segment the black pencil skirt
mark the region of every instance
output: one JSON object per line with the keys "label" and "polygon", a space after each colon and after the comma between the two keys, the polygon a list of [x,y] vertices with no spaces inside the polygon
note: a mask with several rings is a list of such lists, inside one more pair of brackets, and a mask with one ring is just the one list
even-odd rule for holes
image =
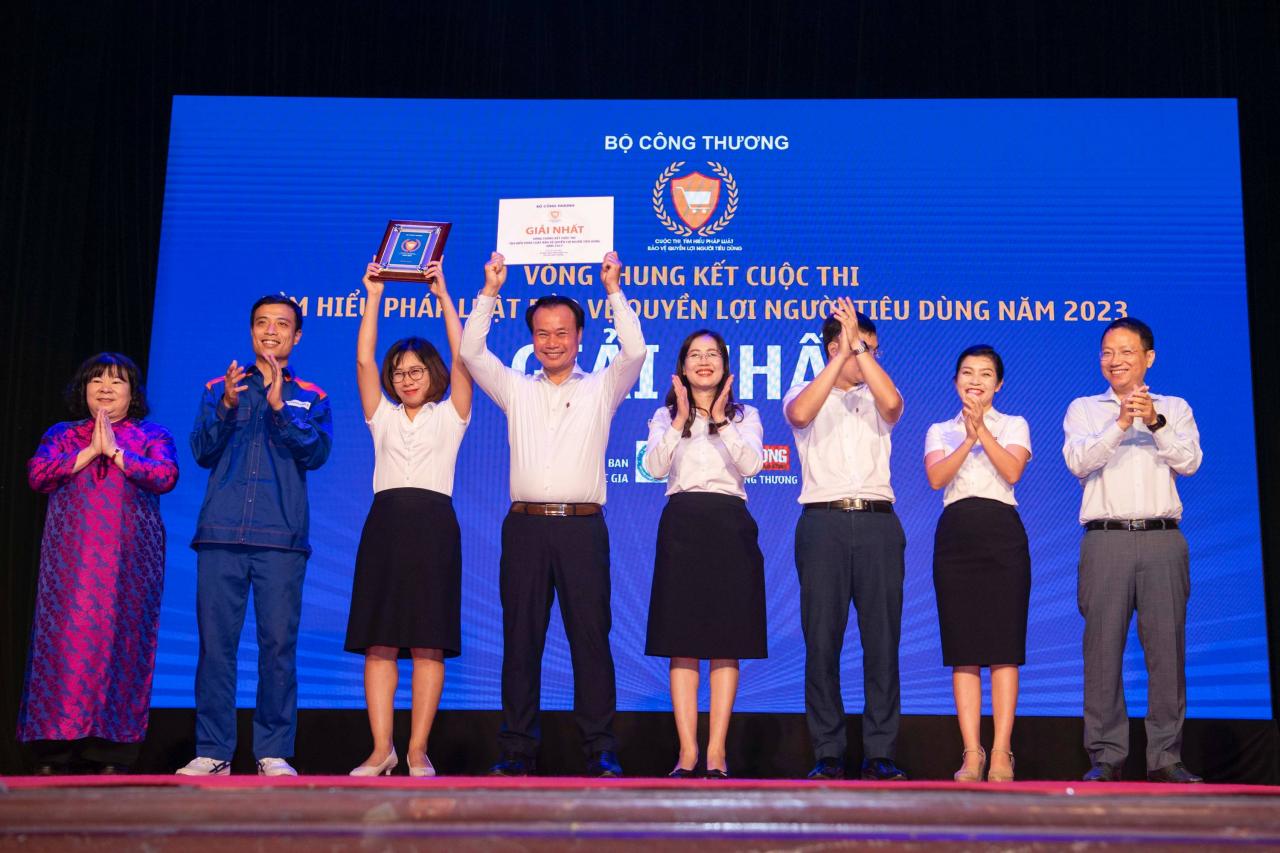
{"label": "black pencil skirt", "polygon": [[939,519],[935,535],[933,569],[944,666],[1020,665],[1024,663],[1031,574],[1027,535],[1015,506],[984,498],[965,498],[947,506]]}
{"label": "black pencil skirt", "polygon": [[648,622],[646,655],[706,659],[744,659],[768,657],[763,556],[758,545],[758,528],[741,498],[716,493],[684,492],[671,495],[660,519]]}
{"label": "black pencil skirt", "polygon": [[358,548],[345,650],[363,654],[371,645],[399,648],[399,657],[408,658],[412,648],[441,648],[447,658],[460,655],[461,563],[460,531],[450,496],[420,488],[395,488],[377,492],[365,523]]}

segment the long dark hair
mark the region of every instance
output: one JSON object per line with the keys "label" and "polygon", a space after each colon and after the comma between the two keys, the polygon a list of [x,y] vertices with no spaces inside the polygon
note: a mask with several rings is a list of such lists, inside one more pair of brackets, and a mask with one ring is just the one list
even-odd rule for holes
{"label": "long dark hair", "polygon": [[[700,329],[690,334],[683,342],[679,350],[676,368],[676,374],[684,385],[690,401],[691,415],[693,414],[693,391],[691,385],[684,372],[685,361],[693,342],[702,337],[709,337],[714,341],[721,356],[723,370],[721,378],[714,391],[713,400],[718,397],[729,377],[729,356],[727,344],[722,336],[713,330]],[[744,407],[734,399],[731,388],[726,406],[726,418],[730,420],[742,420]],[[675,390],[671,388],[667,394],[665,403],[673,420],[677,410]],[[682,437],[690,437],[694,418],[690,417],[683,430]],[[709,424],[709,434],[715,434],[719,431],[713,424]]]}
{"label": "long dark hair", "polygon": [[131,400],[126,416],[135,419],[143,419],[149,412],[145,388],[140,371],[134,362],[122,353],[103,352],[87,358],[80,366],[65,390],[64,396],[71,414],[78,419],[90,417],[85,390],[92,379],[107,375],[125,379],[130,387]]}

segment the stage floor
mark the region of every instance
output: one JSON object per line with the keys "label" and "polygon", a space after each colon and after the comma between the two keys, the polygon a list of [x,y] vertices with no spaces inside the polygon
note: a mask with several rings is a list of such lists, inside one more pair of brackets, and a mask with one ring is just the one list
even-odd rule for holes
{"label": "stage floor", "polygon": [[1056,782],[1021,782],[1009,784],[899,783],[641,779],[597,780],[557,777],[511,780],[465,777],[418,780],[402,776],[374,779],[316,776],[267,780],[252,775],[193,780],[170,776],[0,778],[0,850],[188,851],[399,850],[653,850],[655,845],[706,850],[829,851],[871,846],[881,850],[957,849],[1023,851],[1178,848],[1203,850],[1280,849],[1280,787],[1226,785],[1176,786],[1130,783],[1088,785]]}

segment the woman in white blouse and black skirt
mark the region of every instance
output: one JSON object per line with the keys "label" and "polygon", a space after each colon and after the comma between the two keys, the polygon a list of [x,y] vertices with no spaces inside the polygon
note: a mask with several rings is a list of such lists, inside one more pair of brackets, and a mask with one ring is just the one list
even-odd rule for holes
{"label": "woman in white blouse and black skirt", "polygon": [[757,410],[733,401],[733,377],[727,373],[728,349],[720,334],[701,329],[684,340],[666,403],[652,417],[644,461],[645,468],[654,478],[668,477],[668,502],[660,519],[648,623],[646,655],[670,658],[670,688],[680,748],[679,759],[670,777],[693,777],[698,760],[697,705],[700,660],[710,660],[710,725],[706,764],[707,778],[727,778],[726,736],[738,685],[740,659],[767,657],[763,556],[758,545],[758,527],[745,506],[744,478],[754,476],[763,466],[762,427]]}
{"label": "woman in white blouse and black skirt", "polygon": [[451,498],[457,453],[470,417],[473,382],[457,353],[462,328],[438,261],[425,268],[424,279],[439,304],[450,348],[452,368],[448,370],[435,346],[419,336],[398,340],[390,346],[379,368],[376,358],[377,326],[383,289],[376,264],[369,264],[364,279],[368,295],[357,342],[357,378],[365,418],[372,434],[375,455],[374,498],[358,547],[345,649],[365,656],[365,692],[374,746],[368,759],[350,772],[353,776],[389,775],[399,762],[391,739],[399,658],[413,660],[411,730],[406,756],[410,776],[435,776],[435,771],[425,752],[443,687],[445,658],[460,654],[461,562],[460,532]]}
{"label": "woman in white blouse and black skirt", "polygon": [[962,767],[953,776],[958,781],[981,781],[988,757],[980,742],[981,698],[981,667],[990,667],[994,733],[988,781],[1011,781],[1015,777],[1011,737],[1017,702],[1019,666],[1025,662],[1025,643],[1030,584],[1030,562],[1027,539],[1012,492],[1032,454],[1028,426],[1023,418],[999,413],[991,403],[1003,384],[1003,361],[991,346],[975,345],[963,351],[957,361],[954,384],[963,406],[957,417],[931,426],[926,437],[925,462],[928,479],[934,489],[944,488],[944,509],[936,528],[933,568],[944,664],[953,668],[953,690],[963,742]]}

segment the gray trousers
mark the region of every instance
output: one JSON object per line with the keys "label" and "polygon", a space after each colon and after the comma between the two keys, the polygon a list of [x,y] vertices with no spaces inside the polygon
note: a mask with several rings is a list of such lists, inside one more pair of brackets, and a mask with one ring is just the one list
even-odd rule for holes
{"label": "gray trousers", "polygon": [[1078,580],[1078,605],[1085,622],[1083,647],[1084,669],[1084,745],[1092,761],[1121,765],[1129,753],[1129,726],[1123,686],[1123,655],[1133,613],[1137,610],[1139,639],[1143,647],[1148,675],[1148,709],[1145,723],[1147,738],[1146,765],[1149,773],[1181,761],[1182,728],[1185,716],[1185,619],[1190,588],[1188,546],[1181,530],[1121,531],[1087,531],[1081,543]]}
{"label": "gray trousers", "polygon": [[900,715],[899,647],[903,598],[905,536],[899,520],[894,513],[847,512],[829,509],[805,509],[798,522],[795,539],[795,556],[799,576],[801,618],[806,647],[806,717],[816,758],[844,759],[847,747],[845,710],[841,693],[840,659],[851,603],[855,606],[863,655],[864,708],[862,722],[863,759],[895,757]]}

